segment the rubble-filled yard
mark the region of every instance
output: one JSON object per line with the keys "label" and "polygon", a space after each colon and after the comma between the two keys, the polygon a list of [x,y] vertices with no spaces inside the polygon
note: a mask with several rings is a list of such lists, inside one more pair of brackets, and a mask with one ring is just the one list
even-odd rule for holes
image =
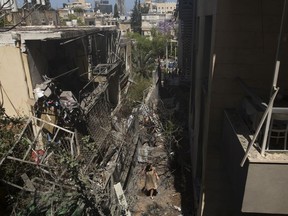
{"label": "rubble-filled yard", "polygon": [[[151,215],[165,215],[170,216],[181,215],[181,198],[180,193],[175,190],[174,185],[174,177],[172,173],[168,170],[167,163],[168,163],[166,156],[164,159],[157,164],[155,164],[156,169],[160,178],[158,182],[158,193],[153,200],[148,196],[141,191],[145,183],[145,176],[141,173],[144,166],[144,164],[138,164],[135,171],[139,174],[135,176],[135,191],[128,196],[133,197],[133,202],[131,208],[130,206],[132,215],[138,216]],[[157,162],[157,155],[162,155],[166,154],[165,150],[162,144],[158,146],[153,148],[152,152],[152,156],[156,155],[155,160]]]}
{"label": "rubble-filled yard", "polygon": [[[134,171],[133,180],[127,192],[127,200],[131,202],[129,208],[132,216],[156,215],[165,215],[170,216],[181,215],[181,193],[174,188],[175,180],[176,170],[171,167],[171,162],[173,159],[174,153],[171,147],[172,143],[171,137],[166,135],[172,135],[166,132],[157,115],[149,113],[151,114],[148,119],[147,122],[140,125],[140,130],[143,138],[142,145],[139,146],[137,162]],[[151,199],[149,195],[143,192],[143,188],[145,184],[145,180],[144,167],[150,162],[154,166],[159,176],[157,194]]]}

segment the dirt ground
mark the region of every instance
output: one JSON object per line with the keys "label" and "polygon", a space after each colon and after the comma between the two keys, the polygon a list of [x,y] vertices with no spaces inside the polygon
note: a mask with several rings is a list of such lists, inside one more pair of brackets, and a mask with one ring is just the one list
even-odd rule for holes
{"label": "dirt ground", "polygon": [[132,216],[160,215],[175,216],[181,215],[181,195],[174,187],[174,177],[172,173],[173,171],[169,170],[168,165],[168,158],[163,145],[158,145],[160,146],[153,147],[151,151],[151,160],[154,165],[159,176],[158,187],[157,191],[158,191],[157,195],[153,197],[153,200],[148,196],[141,190],[144,186],[145,182],[145,178],[141,171],[145,166],[145,162],[144,164],[138,163],[136,167],[136,173],[138,173],[135,180],[136,183],[135,188],[134,200],[133,204],[130,209]]}
{"label": "dirt ground", "polygon": [[[158,193],[153,200],[141,191],[144,186],[145,180],[145,176],[141,174],[141,170],[145,167],[146,163],[137,163],[134,172],[134,183],[131,191],[128,192],[130,198],[129,201],[129,209],[132,216],[160,216],[164,215],[171,216],[193,215],[192,182],[192,177],[191,170],[185,168],[185,164],[190,164],[189,157],[190,159],[189,140],[184,138],[185,129],[180,139],[182,143],[179,142],[180,148],[170,142],[170,147],[162,134],[162,130],[155,136],[156,143],[150,147],[148,155],[148,161],[152,163],[156,170],[160,178],[158,184]],[[157,113],[162,120],[167,118],[168,113],[166,107],[167,104],[163,102],[164,103],[159,105]],[[176,117],[180,123],[179,127],[184,128],[187,117],[185,115],[186,111],[181,110]],[[169,95],[169,89],[162,88],[160,92],[161,99],[170,98],[173,96]],[[185,101],[190,97],[185,97],[189,94],[184,94],[183,91],[179,91],[179,96],[175,97],[176,98],[184,100],[183,108],[187,107]],[[154,136],[149,130],[150,125],[142,124],[144,132],[143,135]],[[153,121],[152,127],[159,128],[157,123],[158,117],[155,122]],[[150,113],[150,117],[155,120],[154,115]],[[177,126],[178,122],[173,123]],[[174,93],[177,92],[173,90]]]}

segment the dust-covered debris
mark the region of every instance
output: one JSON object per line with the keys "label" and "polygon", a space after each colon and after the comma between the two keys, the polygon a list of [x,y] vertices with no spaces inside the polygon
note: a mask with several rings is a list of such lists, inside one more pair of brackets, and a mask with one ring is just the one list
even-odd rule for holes
{"label": "dust-covered debris", "polygon": [[[127,192],[127,198],[129,201],[130,208],[132,215],[138,216],[151,215],[161,215],[173,216],[181,214],[181,194],[174,188],[174,177],[173,173],[176,170],[171,170],[170,161],[173,156],[170,145],[173,145],[171,137],[166,136],[174,136],[166,132],[156,112],[145,105],[142,105],[140,111],[140,123],[141,133],[143,137],[142,141],[142,145],[139,146],[138,153],[138,162],[135,168],[135,172],[133,181],[133,186]],[[152,200],[151,198],[141,190],[145,184],[145,176],[143,172],[147,162],[151,162],[156,169],[159,176],[157,194]]]}

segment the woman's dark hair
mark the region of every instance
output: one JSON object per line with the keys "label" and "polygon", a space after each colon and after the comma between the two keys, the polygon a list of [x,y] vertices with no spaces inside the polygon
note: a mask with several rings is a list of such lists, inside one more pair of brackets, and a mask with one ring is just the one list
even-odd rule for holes
{"label": "woman's dark hair", "polygon": [[147,165],[145,169],[146,173],[147,172],[152,170],[152,164],[147,164]]}

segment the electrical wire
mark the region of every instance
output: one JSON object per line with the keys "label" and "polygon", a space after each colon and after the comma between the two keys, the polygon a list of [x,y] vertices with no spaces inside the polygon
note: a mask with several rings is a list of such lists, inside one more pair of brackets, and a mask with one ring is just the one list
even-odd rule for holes
{"label": "electrical wire", "polygon": [[[1,11],[5,6],[6,5],[11,1],[9,0],[7,0],[0,8]],[[12,5],[14,2],[14,0],[13,0],[10,5]]]}

